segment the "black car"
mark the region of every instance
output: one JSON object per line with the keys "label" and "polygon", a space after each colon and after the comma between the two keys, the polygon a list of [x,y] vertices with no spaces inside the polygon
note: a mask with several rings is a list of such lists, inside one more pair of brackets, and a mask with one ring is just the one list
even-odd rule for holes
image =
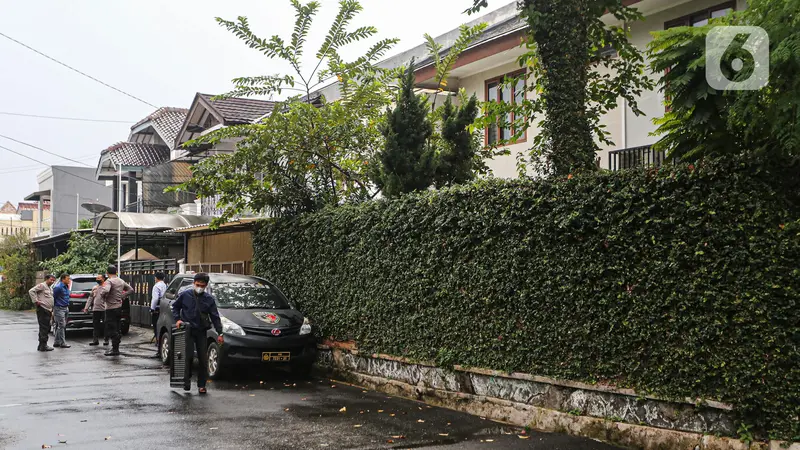
{"label": "black car", "polygon": [[[208,372],[211,379],[219,379],[231,366],[256,365],[278,365],[288,367],[297,375],[304,376],[310,372],[316,357],[316,342],[311,323],[275,285],[262,278],[242,275],[211,273],[207,291],[215,297],[222,320],[224,343],[221,347],[216,341],[218,335],[214,329],[208,330]],[[161,359],[165,364],[169,364],[170,330],[175,322],[172,315],[171,303],[182,292],[193,287],[193,274],[179,274],[172,280],[160,305],[160,314],[157,326]]]}
{"label": "black car", "polygon": [[[67,329],[88,328],[92,328],[93,324],[91,312],[83,312],[93,287],[97,286],[96,279],[97,275],[91,274],[75,274],[70,276],[70,300],[68,309],[69,313],[67,319]],[[120,328],[121,334],[127,334],[130,327],[130,304],[127,299],[123,302]]]}

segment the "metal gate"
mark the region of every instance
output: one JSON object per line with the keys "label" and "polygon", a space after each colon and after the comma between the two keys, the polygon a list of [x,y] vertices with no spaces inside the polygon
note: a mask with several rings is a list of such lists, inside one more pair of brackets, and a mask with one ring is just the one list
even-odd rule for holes
{"label": "metal gate", "polygon": [[134,293],[130,294],[128,298],[131,312],[131,324],[139,326],[151,327],[150,305],[152,288],[155,283],[155,272],[161,272],[165,274],[165,281],[168,285],[178,270],[178,265],[176,259],[167,259],[165,260],[139,261],[122,261],[120,269],[120,277],[134,288]]}

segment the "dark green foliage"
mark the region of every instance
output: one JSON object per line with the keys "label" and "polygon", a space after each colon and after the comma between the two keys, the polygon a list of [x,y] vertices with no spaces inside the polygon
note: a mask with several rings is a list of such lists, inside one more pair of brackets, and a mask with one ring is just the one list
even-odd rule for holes
{"label": "dark green foliage", "polygon": [[256,272],[279,284],[321,328],[323,336],[356,341],[361,350],[435,361],[445,367],[453,364],[523,372],[572,380],[607,382],[673,398],[708,398],[733,403],[740,420],[773,437],[798,438],[800,407],[800,327],[800,190],[796,162],[776,161],[767,167],[737,158],[696,165],[562,177],[533,181],[487,180],[433,192],[426,192],[263,223],[254,238]]}
{"label": "dark green foliage", "polygon": [[433,182],[435,167],[435,153],[428,141],[433,133],[433,127],[428,118],[428,103],[426,97],[414,93],[415,72],[413,59],[401,78],[398,95],[394,109],[387,110],[385,123],[381,126],[381,132],[385,139],[385,146],[377,156],[380,161],[379,173],[374,179],[386,197],[395,197],[408,192],[427,189]]}
{"label": "dark green foliage", "polygon": [[17,234],[4,236],[0,244],[0,266],[5,279],[0,285],[0,309],[22,310],[32,307],[27,291],[32,287],[35,281],[36,264],[34,260],[30,239],[25,234]]}
{"label": "dark green foliage", "polygon": [[[748,0],[748,8],[726,17],[713,20],[711,24],[703,27],[682,27],[659,32],[647,48],[653,72],[664,74],[660,81],[670,111],[655,122],[659,125],[655,134],[662,136],[655,146],[664,150],[672,157],[688,161],[740,153],[745,151],[769,157],[776,153],[796,155],[800,152],[800,77],[796,76],[800,66],[800,28],[796,20],[788,20],[800,16],[800,2],[793,0]],[[735,90],[721,91],[711,88],[706,80],[706,37],[713,28],[722,25],[759,26],[769,35],[770,53],[769,84],[760,90]],[[752,74],[754,60],[742,46],[746,35],[740,35],[723,55],[721,69],[728,79],[738,81]],[[731,63],[737,56],[745,63],[744,68],[737,73],[731,69]]]}
{"label": "dark green foliage", "polygon": [[68,243],[68,250],[54,258],[41,263],[43,269],[57,276],[61,274],[92,273],[102,273],[107,266],[116,260],[116,247],[111,241],[100,236],[78,233],[72,233]]}
{"label": "dark green foliage", "polygon": [[470,132],[469,127],[476,119],[479,112],[477,99],[474,93],[466,103],[458,107],[454,106],[450,97],[447,98],[441,112],[441,132],[442,148],[437,156],[435,175],[435,184],[439,188],[456,184],[461,184],[473,179],[481,162],[480,150],[481,146],[480,134]]}

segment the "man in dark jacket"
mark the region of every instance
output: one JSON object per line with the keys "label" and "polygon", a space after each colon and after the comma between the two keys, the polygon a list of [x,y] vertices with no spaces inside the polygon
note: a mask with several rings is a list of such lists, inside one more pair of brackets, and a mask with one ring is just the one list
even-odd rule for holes
{"label": "man in dark jacket", "polygon": [[215,298],[206,292],[210,277],[204,273],[199,273],[194,276],[194,284],[193,289],[183,291],[172,304],[173,317],[176,322],[176,327],[181,327],[184,322],[190,325],[190,339],[199,359],[199,372],[197,378],[197,384],[200,394],[205,394],[208,375],[207,358],[207,331],[213,326],[218,335],[217,341],[221,346],[224,342],[223,331],[220,317],[217,307]]}

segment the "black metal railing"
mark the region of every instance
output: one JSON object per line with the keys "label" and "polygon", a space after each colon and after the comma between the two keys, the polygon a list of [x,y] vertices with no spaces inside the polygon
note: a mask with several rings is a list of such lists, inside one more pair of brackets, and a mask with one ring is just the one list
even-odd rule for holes
{"label": "black metal railing", "polygon": [[143,326],[147,327],[150,326],[150,304],[152,287],[155,283],[155,272],[163,272],[165,275],[165,281],[168,285],[177,272],[178,266],[176,259],[166,259],[164,260],[140,261],[122,261],[120,269],[120,276],[134,288],[134,292],[127,297],[130,303],[130,320],[132,325]]}
{"label": "black metal railing", "polygon": [[649,146],[643,146],[610,151],[609,154],[609,170],[616,171],[625,169],[648,166],[659,167],[665,162],[666,157],[664,152],[655,150]]}

